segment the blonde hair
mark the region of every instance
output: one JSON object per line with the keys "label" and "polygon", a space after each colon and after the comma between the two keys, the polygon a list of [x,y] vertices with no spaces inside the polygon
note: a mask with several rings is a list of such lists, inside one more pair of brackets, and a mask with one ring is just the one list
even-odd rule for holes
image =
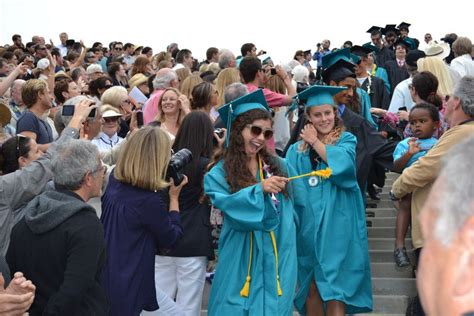
{"label": "blonde hair", "polygon": [[219,73],[220,69],[219,64],[215,62],[211,62],[208,66],[206,70],[207,71],[212,71],[216,76]]}
{"label": "blonde hair", "polygon": [[180,84],[189,76],[191,75],[191,71],[186,67],[175,70],[175,71],[178,77],[178,82],[179,80]]}
{"label": "blonde hair", "polygon": [[111,106],[113,105],[108,104],[104,104],[100,106],[99,110],[102,115],[105,111],[113,111],[117,113],[117,114],[121,114],[119,110],[115,107]]}
{"label": "blonde hair", "polygon": [[128,96],[127,89],[121,86],[113,86],[105,91],[102,96],[101,99],[102,104],[108,104],[118,109],[120,109],[121,104],[124,97],[124,96]]}
{"label": "blonde hair", "polygon": [[[155,120],[160,122],[163,123],[167,120],[162,109],[162,103],[163,97],[167,91],[172,91],[176,94],[178,98],[182,95],[178,89],[170,87],[170,88],[165,89],[161,95],[158,104],[158,112],[155,118]],[[179,127],[181,124],[185,116],[185,113],[178,107],[179,114],[178,115],[177,126]]]}
{"label": "blonde hair", "polygon": [[439,83],[437,93],[443,96],[449,95],[453,92],[454,84],[449,72],[448,67],[443,60],[436,57],[424,57],[426,58],[421,58],[417,61],[418,71],[419,72],[427,71],[432,73],[437,78]]}
{"label": "blonde hair", "polygon": [[152,61],[154,67],[158,69],[159,65],[162,61],[166,61],[169,62],[171,61],[171,54],[170,54],[166,52],[162,51],[157,54],[153,56]]}
{"label": "blonde hair", "polygon": [[274,92],[286,95],[287,91],[286,87],[282,79],[277,75],[271,75],[267,80],[264,85],[264,87]]}
{"label": "blonde hair", "polygon": [[221,71],[218,75],[216,79],[216,88],[218,92],[218,106],[223,105],[224,103],[224,96],[225,88],[232,83],[241,82],[241,79],[239,70],[235,68],[226,68]]}
{"label": "blonde hair", "polygon": [[36,103],[38,99],[38,95],[40,92],[45,93],[47,92],[47,84],[44,80],[36,79],[30,79],[23,85],[21,95],[22,95],[22,99],[25,105],[29,108],[35,104]]}
{"label": "blonde hair", "polygon": [[171,141],[166,132],[159,128],[153,127],[144,127],[134,134],[121,148],[117,164],[114,170],[114,175],[117,180],[145,190],[157,191],[167,187],[170,184],[164,180],[171,154]]}
{"label": "blonde hair", "polygon": [[181,93],[185,95],[190,99],[191,97],[192,91],[194,87],[203,81],[199,74],[200,73],[196,73],[189,76],[183,81],[181,82],[180,89],[179,89]]}

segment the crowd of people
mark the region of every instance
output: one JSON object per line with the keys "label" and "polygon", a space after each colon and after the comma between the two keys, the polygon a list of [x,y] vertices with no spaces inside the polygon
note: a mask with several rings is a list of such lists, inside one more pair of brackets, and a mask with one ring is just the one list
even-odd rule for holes
{"label": "crowd of people", "polygon": [[[13,43],[0,46],[0,315],[169,315],[200,315],[205,279],[212,283],[208,307],[208,315],[292,315],[294,310],[307,315],[340,315],[372,312],[373,300],[365,209],[378,201],[388,172],[401,173],[389,192],[397,211],[394,265],[415,268],[422,307],[429,315],[459,315],[474,311],[474,243],[473,172],[469,162],[474,154],[474,48],[469,38],[450,33],[438,42],[427,32],[422,51],[418,40],[409,36],[410,23],[404,23],[369,28],[369,43],[345,42],[342,48],[332,48],[327,38],[316,45],[316,51],[298,50],[288,62],[277,66],[268,54],[251,43],[243,44],[238,56],[228,49],[208,48],[205,61],[195,60],[192,51],[172,43],[155,55],[152,48],[115,41],[106,46],[97,41],[90,47],[61,33],[59,46],[36,35],[24,46],[21,35],[12,35]],[[404,244],[410,227],[416,262],[411,261]]]}

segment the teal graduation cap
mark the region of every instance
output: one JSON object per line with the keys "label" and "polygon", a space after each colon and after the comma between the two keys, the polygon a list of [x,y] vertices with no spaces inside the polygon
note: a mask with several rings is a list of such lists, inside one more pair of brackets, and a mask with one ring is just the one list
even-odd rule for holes
{"label": "teal graduation cap", "polygon": [[226,124],[227,134],[226,141],[225,145],[228,146],[232,122],[240,115],[246,112],[251,110],[258,109],[266,111],[269,111],[269,107],[267,103],[264,95],[263,90],[259,89],[253,92],[243,96],[228,103],[224,105],[217,109],[222,120]]}
{"label": "teal graduation cap", "polygon": [[346,87],[325,86],[319,85],[315,85],[306,89],[298,94],[298,98],[304,102],[306,107],[311,107],[325,105],[336,105],[334,101],[333,96],[342,91],[346,90]]}
{"label": "teal graduation cap", "polygon": [[346,48],[344,49],[340,49],[334,52],[328,54],[322,57],[322,69],[326,69],[330,67],[336,63],[338,61],[342,59],[348,62],[352,61],[351,60],[351,55],[350,48]]}

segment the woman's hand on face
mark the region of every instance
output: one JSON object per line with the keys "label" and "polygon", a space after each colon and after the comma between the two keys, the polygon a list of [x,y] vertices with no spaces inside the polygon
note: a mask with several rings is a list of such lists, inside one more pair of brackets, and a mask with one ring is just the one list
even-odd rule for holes
{"label": "woman's hand on face", "polygon": [[178,104],[181,110],[186,114],[187,114],[191,111],[190,107],[190,103],[188,99],[185,95],[180,95],[178,98]]}
{"label": "woman's hand on face", "polygon": [[301,131],[300,136],[305,142],[311,145],[315,143],[313,142],[316,142],[318,138],[317,139],[318,134],[316,128],[311,124],[307,124]]}
{"label": "woman's hand on face", "polygon": [[282,191],[285,187],[288,182],[288,178],[277,176],[273,176],[264,180],[262,183],[262,188],[265,193],[271,193],[276,194]]}
{"label": "woman's hand on face", "polygon": [[182,182],[177,186],[174,183],[173,179],[171,178],[168,180],[170,181],[169,194],[170,199],[178,199],[181,189],[188,183],[188,179],[187,176],[184,176],[184,178]]}

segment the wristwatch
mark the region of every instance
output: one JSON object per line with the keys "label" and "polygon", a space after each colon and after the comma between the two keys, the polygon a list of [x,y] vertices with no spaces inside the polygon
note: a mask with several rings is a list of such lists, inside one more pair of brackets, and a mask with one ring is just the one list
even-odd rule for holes
{"label": "wristwatch", "polygon": [[393,191],[390,191],[389,194],[390,199],[393,201],[397,201],[400,199],[398,198],[394,195]]}

